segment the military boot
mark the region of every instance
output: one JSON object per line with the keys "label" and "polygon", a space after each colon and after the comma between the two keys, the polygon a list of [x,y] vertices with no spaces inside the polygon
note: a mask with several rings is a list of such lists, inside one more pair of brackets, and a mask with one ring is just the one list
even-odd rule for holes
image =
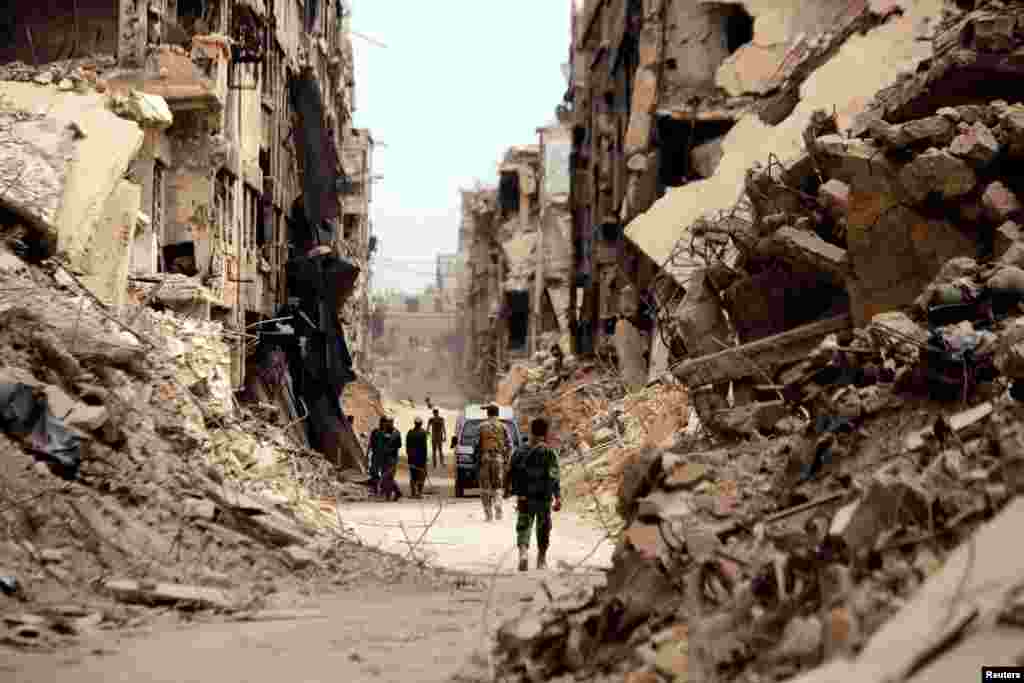
{"label": "military boot", "polygon": [[503,512],[503,508],[500,498],[494,502],[494,513],[496,520],[501,521]]}
{"label": "military boot", "polygon": [[542,548],[538,550],[537,563],[536,565],[537,569],[546,569],[546,556],[547,548]]}
{"label": "military boot", "polygon": [[528,570],[528,546],[519,546],[519,556],[518,571],[524,572]]}
{"label": "military boot", "polygon": [[482,505],[484,505],[485,518],[487,522],[491,522],[493,519],[491,506],[486,502]]}

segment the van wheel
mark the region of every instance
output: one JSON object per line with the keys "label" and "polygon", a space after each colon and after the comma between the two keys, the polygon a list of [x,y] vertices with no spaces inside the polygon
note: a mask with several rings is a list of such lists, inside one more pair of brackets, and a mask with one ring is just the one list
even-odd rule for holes
{"label": "van wheel", "polygon": [[455,483],[455,494],[456,498],[460,498],[464,497],[465,493],[465,489],[463,483],[457,475]]}

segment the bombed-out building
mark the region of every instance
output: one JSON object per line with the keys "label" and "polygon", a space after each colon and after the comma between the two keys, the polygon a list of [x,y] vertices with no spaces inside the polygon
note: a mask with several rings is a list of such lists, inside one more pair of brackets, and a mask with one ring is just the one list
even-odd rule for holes
{"label": "bombed-out building", "polygon": [[348,25],[351,9],[347,0],[46,0],[12,3],[0,19],[0,91],[4,133],[0,153],[0,173],[9,178],[27,169],[36,180],[28,186],[8,182],[0,192],[0,204],[14,213],[4,222],[23,222],[48,237],[100,299],[114,307],[143,302],[221,321],[237,341],[231,380],[237,389],[260,373],[264,359],[256,350],[274,328],[261,323],[282,313],[302,322],[288,330],[302,337],[301,325],[319,329],[328,344],[320,359],[334,369],[328,374],[344,384],[365,357],[369,181],[372,140],[367,131],[353,130],[353,61]]}
{"label": "bombed-out building", "polygon": [[477,397],[493,392],[498,377],[514,362],[541,348],[568,341],[572,254],[568,205],[570,132],[558,123],[538,129],[539,144],[509,148],[498,168],[497,187],[462,191],[462,220],[459,243],[461,278],[459,284],[459,328],[462,376],[467,393]]}

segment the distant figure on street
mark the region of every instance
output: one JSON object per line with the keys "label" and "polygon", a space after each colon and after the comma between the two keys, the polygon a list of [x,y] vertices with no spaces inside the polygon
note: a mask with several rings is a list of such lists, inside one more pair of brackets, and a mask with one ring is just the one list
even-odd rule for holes
{"label": "distant figure on street", "polygon": [[535,521],[538,548],[537,569],[546,568],[546,555],[549,545],[552,525],[551,510],[558,512],[561,508],[560,481],[559,465],[557,453],[547,445],[548,423],[544,418],[535,418],[531,424],[531,442],[528,447],[517,449],[510,463],[506,478],[507,483],[504,493],[506,498],[515,495],[517,499],[516,539],[519,552],[519,571],[527,571],[531,528]]}
{"label": "distant figure on street", "polygon": [[431,398],[428,394],[425,399],[425,402],[428,409],[433,409],[433,406]]}
{"label": "distant figure on street", "polygon": [[382,489],[381,493],[385,500],[392,500],[397,501],[403,496],[395,480],[395,476],[399,458],[399,452],[402,446],[402,436],[395,428],[393,418],[388,418],[384,428],[379,438],[379,452],[381,460],[382,476]]}
{"label": "distant figure on street", "polygon": [[481,424],[477,447],[479,454],[479,476],[481,492],[481,498],[487,521],[502,520],[502,505],[501,498],[497,493],[503,486],[502,480],[508,457],[508,438],[506,429],[498,418],[499,410],[496,405],[489,405],[487,409],[487,420]]}
{"label": "distant figure on street", "polygon": [[446,425],[445,421],[439,414],[439,409],[433,408],[433,415],[429,420],[428,425],[430,432],[432,445],[433,467],[437,470],[439,460],[442,467],[445,465],[444,452],[444,445],[447,439]]}
{"label": "distant figure on street", "polygon": [[410,473],[410,489],[412,498],[422,498],[424,482],[427,471],[427,446],[428,434],[423,428],[423,419],[418,417],[414,421],[414,426],[406,435],[405,446]]}
{"label": "distant figure on street", "polygon": [[370,480],[371,494],[375,496],[379,496],[382,477],[382,466],[380,444],[381,437],[386,427],[387,417],[380,417],[379,426],[371,431],[368,442],[368,460]]}

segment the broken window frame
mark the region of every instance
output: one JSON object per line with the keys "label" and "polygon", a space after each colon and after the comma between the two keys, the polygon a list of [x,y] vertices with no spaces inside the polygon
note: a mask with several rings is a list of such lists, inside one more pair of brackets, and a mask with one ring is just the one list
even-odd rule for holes
{"label": "broken window frame", "polygon": [[221,238],[226,248],[235,246],[236,241],[235,200],[235,184],[237,179],[228,169],[222,168],[217,173],[215,179],[215,202],[218,224],[221,234]]}

